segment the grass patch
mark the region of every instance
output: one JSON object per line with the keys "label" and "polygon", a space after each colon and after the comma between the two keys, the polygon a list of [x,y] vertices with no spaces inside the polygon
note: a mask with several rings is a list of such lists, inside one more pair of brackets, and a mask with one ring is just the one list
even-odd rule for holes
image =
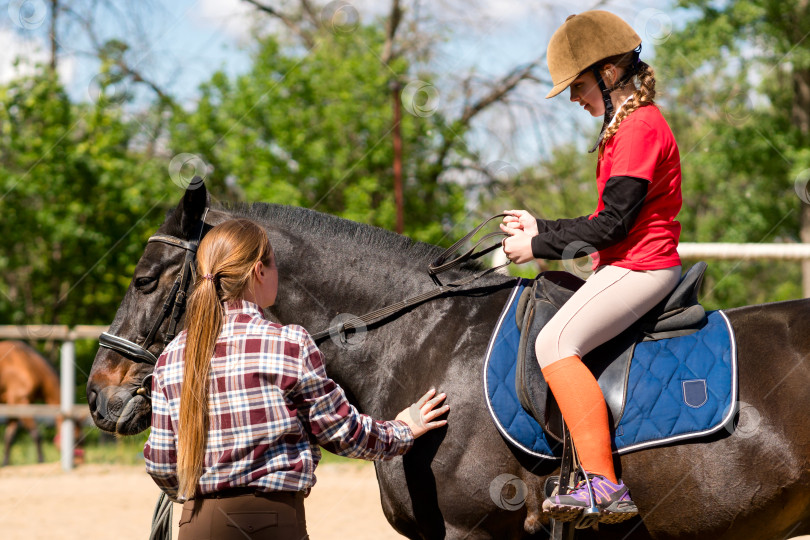
{"label": "grass patch", "polygon": [[[82,426],[81,446],[85,451],[85,463],[102,464],[138,465],[144,464],[143,453],[143,447],[148,435],[148,431],[131,437],[118,437],[101,433],[96,427]],[[21,426],[10,452],[10,465],[29,465],[38,463],[36,447],[28,431]],[[39,429],[43,452],[44,462],[59,462],[61,458],[60,452],[54,444],[55,426],[39,425]],[[6,426],[3,425],[0,432],[4,438]]]}
{"label": "grass patch", "polygon": [[[85,451],[85,463],[96,464],[144,465],[143,448],[149,434],[149,430],[133,436],[119,437],[100,432],[97,428],[90,426],[82,426],[82,447]],[[36,448],[27,430],[20,426],[16,440],[11,449],[10,465],[28,465],[38,463]],[[45,462],[59,462],[61,458],[60,453],[54,444],[55,426],[40,425],[39,428]],[[369,463],[363,460],[342,457],[322,449],[322,458],[319,464],[349,464],[357,466],[363,466]],[[6,426],[0,427],[0,441],[4,435]]]}

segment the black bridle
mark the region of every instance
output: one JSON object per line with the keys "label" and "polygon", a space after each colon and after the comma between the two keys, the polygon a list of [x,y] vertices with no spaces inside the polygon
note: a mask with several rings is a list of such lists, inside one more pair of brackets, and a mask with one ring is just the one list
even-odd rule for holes
{"label": "black bridle", "polygon": [[[176,336],[178,323],[184,312],[190,283],[196,280],[196,252],[205,227],[205,214],[199,225],[199,234],[197,240],[187,241],[171,235],[161,234],[155,234],[148,239],[147,243],[156,242],[168,244],[185,250],[185,258],[180,271],[163,305],[161,312],[153,324],[143,343],[139,344],[122,337],[106,332],[102,333],[99,338],[100,346],[113,350],[133,361],[153,365],[157,363],[157,357],[147,349],[154,343],[158,331],[168,317],[169,321],[165,342],[168,343]],[[145,385],[152,375],[146,375],[137,393],[148,395],[150,389]]]}

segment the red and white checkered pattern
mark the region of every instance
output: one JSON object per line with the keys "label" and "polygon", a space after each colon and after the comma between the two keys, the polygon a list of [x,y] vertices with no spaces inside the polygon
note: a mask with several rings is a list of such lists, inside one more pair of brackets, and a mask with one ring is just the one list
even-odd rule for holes
{"label": "red and white checkered pattern", "polygon": [[[321,457],[319,445],[339,455],[372,460],[388,459],[405,453],[413,444],[412,432],[403,421],[380,422],[360,413],[348,401],[342,389],[326,375],[320,352],[305,329],[297,325],[281,326],[264,319],[260,307],[243,300],[224,304],[223,329],[217,341],[209,378],[209,426],[203,473],[197,488],[198,494],[206,494],[231,488],[250,486],[265,491],[308,491],[315,482],[314,470]],[[186,337],[185,329],[166,348],[155,366],[152,388],[152,429],[144,450],[147,471],[162,490],[177,499],[177,434]]]}

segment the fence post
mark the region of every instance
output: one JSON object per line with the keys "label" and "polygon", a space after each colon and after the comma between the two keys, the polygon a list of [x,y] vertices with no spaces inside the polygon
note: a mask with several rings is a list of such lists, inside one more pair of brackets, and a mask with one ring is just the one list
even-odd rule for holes
{"label": "fence post", "polygon": [[63,471],[70,471],[73,467],[75,436],[74,420],[72,416],[72,410],[74,402],[75,386],[75,374],[74,370],[75,360],[75,341],[65,340],[62,344],[60,350],[61,412],[63,416],[60,433],[61,445],[61,462]]}

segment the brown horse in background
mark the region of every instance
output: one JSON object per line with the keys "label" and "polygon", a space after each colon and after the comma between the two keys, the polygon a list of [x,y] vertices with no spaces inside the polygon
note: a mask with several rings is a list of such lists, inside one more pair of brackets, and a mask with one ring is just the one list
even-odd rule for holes
{"label": "brown horse in background", "polygon": [[[58,377],[52,365],[34,349],[20,341],[0,341],[0,403],[12,405],[22,405],[43,402],[50,405],[60,405],[60,385]],[[42,463],[44,459],[39,432],[34,419],[30,418],[9,418],[5,431],[3,467],[9,464],[11,446],[17,434],[20,422],[27,428],[37,448],[38,461]],[[57,418],[57,432],[60,423]]]}

